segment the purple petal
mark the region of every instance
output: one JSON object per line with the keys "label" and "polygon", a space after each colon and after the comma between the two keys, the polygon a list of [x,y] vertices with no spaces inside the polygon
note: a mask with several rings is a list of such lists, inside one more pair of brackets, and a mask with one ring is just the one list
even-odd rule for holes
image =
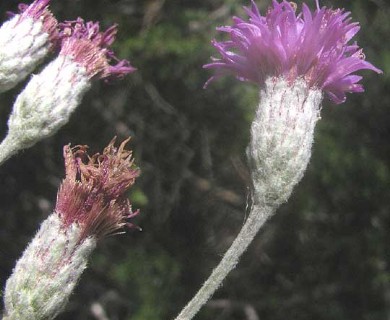
{"label": "purple petal", "polygon": [[[121,78],[127,74],[137,70],[126,60],[119,61],[110,47],[115,40],[117,29],[117,25],[112,26],[103,32],[100,31],[99,23],[90,21],[85,23],[83,19],[79,18],[77,20],[71,21],[66,21],[60,24],[62,43],[62,48],[60,54],[71,56],[73,60],[83,65],[86,69],[89,77],[108,78]],[[109,64],[113,62],[115,64]]]}
{"label": "purple petal", "polygon": [[[251,81],[263,85],[268,77],[284,77],[290,84],[297,78],[305,78],[309,86],[319,88],[325,91],[334,102],[338,103],[345,102],[345,92],[361,92],[364,88],[357,82],[362,78],[352,74],[363,69],[368,69],[379,73],[383,72],[364,59],[363,51],[354,43],[349,43],[359,30],[359,23],[351,22],[350,13],[341,9],[334,10],[320,7],[316,0],[317,10],[311,12],[307,5],[303,4],[302,13],[296,14],[295,9],[290,3],[284,0],[280,2],[273,0],[273,4],[265,16],[261,15],[254,1],[252,0],[250,8],[244,7],[245,12],[249,17],[247,21],[237,17],[233,17],[233,25],[217,28],[217,30],[228,34],[231,39],[219,42],[213,40],[213,45],[221,56],[204,67],[215,70],[217,77],[227,74],[232,74],[242,81]],[[216,78],[212,77],[207,83]]]}

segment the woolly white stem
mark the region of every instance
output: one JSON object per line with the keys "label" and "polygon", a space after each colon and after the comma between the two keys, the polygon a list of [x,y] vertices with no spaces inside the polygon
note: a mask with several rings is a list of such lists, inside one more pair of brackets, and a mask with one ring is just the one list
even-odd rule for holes
{"label": "woolly white stem", "polygon": [[178,316],[175,320],[190,320],[209,299],[222,283],[223,280],[236,265],[242,255],[264,223],[282,203],[286,202],[296,184],[301,180],[310,158],[315,124],[319,118],[320,104],[323,96],[320,91],[309,88],[304,80],[298,78],[292,85],[281,79],[269,78],[266,82],[265,87],[260,93],[260,102],[251,129],[251,140],[248,150],[248,156],[251,169],[253,188],[253,206],[248,218],[237,237],[218,265],[199,291]]}
{"label": "woolly white stem", "polygon": [[210,276],[199,291],[181,312],[175,320],[188,320],[193,318],[199,310],[210,298],[222,283],[222,282],[232,269],[234,269],[240,258],[254,238],[258,231],[265,222],[272,214],[274,210],[269,207],[264,207],[257,205],[253,205],[250,213],[240,232],[230,247],[217,267],[215,268]]}

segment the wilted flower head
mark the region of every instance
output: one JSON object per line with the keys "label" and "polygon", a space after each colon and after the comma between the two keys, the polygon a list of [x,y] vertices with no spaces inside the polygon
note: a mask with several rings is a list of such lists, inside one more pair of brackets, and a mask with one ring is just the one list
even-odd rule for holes
{"label": "wilted flower head", "polygon": [[46,32],[50,35],[50,39],[54,42],[58,40],[59,36],[57,28],[57,21],[54,17],[52,13],[48,10],[48,6],[51,0],[36,0],[30,5],[25,4],[21,2],[18,7],[20,12],[19,21],[29,17],[36,21],[41,21],[43,29]]}
{"label": "wilted flower head", "polygon": [[335,9],[319,8],[318,3],[314,14],[304,3],[301,14],[296,15],[296,6],[292,3],[285,1],[279,2],[275,0],[265,16],[261,15],[253,0],[251,8],[244,8],[249,17],[248,21],[235,17],[233,26],[220,27],[216,30],[228,33],[230,40],[219,42],[213,41],[214,46],[219,52],[222,57],[205,66],[216,70],[216,76],[232,73],[239,79],[243,81],[252,81],[263,85],[268,77],[282,77],[291,84],[298,78],[303,78],[309,87],[324,90],[335,103],[341,103],[345,101],[347,92],[363,92],[363,87],[358,83],[362,77],[352,74],[358,70],[367,69],[380,73],[381,71],[365,60],[363,52],[356,43],[348,43],[360,29],[358,24],[349,18],[350,12],[346,12],[342,9]]}
{"label": "wilted flower head", "polygon": [[130,203],[125,193],[134,183],[140,172],[138,168],[134,166],[131,151],[125,150],[125,146],[129,139],[125,140],[117,149],[114,145],[116,140],[114,138],[101,154],[97,153],[91,157],[86,152],[87,146],[77,146],[72,148],[68,145],[64,147],[64,153],[66,172],[66,176],[58,192],[55,212],[60,216],[65,229],[74,223],[78,224],[82,230],[80,239],[92,236],[99,238],[105,235],[114,233],[127,224],[127,220],[137,214],[132,212]]}
{"label": "wilted flower head", "polygon": [[[114,41],[117,31],[117,26],[113,25],[104,32],[100,32],[100,27],[98,22],[89,22],[85,23],[83,19],[79,18],[74,21],[68,21],[61,24],[62,46],[60,54],[71,57],[76,62],[80,64],[87,70],[87,74],[91,77],[105,78],[112,77],[120,77],[137,70],[126,60],[118,60],[110,47]],[[114,61],[114,65],[109,64]]]}
{"label": "wilted flower head", "polygon": [[139,174],[139,170],[134,166],[130,151],[125,150],[125,144],[129,139],[123,142],[118,149],[114,147],[115,139],[109,144],[102,153],[89,157],[86,152],[86,146],[64,147],[64,152],[66,171],[66,176],[58,192],[56,210],[42,224],[36,235],[27,247],[22,256],[18,261],[11,276],[7,281],[4,293],[4,320],[23,319],[54,319],[64,308],[71,294],[87,264],[90,255],[94,249],[99,238],[105,235],[114,233],[127,224],[127,220],[135,215],[125,194],[126,190],[132,185]]}

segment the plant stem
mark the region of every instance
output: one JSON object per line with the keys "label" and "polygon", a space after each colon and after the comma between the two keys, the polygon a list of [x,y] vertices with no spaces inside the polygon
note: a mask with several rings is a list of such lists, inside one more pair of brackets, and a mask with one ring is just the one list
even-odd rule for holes
{"label": "plant stem", "polygon": [[201,288],[193,298],[181,312],[175,320],[188,320],[192,319],[204,304],[210,299],[213,294],[220,286],[222,282],[232,269],[234,269],[240,258],[262,226],[275,210],[274,208],[255,204],[252,207],[249,215],[239,234],[225,254],[219,265],[215,268],[210,276],[206,281]]}

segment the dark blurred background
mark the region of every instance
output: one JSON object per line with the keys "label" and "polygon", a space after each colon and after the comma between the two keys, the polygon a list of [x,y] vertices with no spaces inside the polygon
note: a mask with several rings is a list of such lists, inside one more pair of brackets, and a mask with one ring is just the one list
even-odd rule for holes
{"label": "dark blurred background", "polygon": [[[99,152],[116,134],[121,140],[132,135],[131,146],[143,173],[129,194],[134,206],[142,211],[135,221],[144,231],[132,230],[123,235],[107,238],[99,244],[66,310],[58,319],[137,320],[172,319],[195,293],[237,234],[245,219],[249,180],[245,157],[250,125],[257,102],[258,89],[254,85],[227,78],[214,83],[204,90],[202,86],[211,74],[201,68],[214,52],[210,45],[216,26],[230,24],[232,15],[245,16],[241,7],[250,1],[222,0],[175,1],[161,0],[52,0],[51,8],[59,20],[71,20],[81,16],[88,20],[99,20],[105,28],[116,22],[120,27],[115,49],[119,58],[129,58],[138,71],[122,81],[109,84],[96,82],[66,126],[54,136],[19,154],[0,167],[0,284],[2,289],[16,261],[42,221],[53,209],[59,184],[64,175],[62,149],[64,144],[89,144],[91,152]],[[366,93],[349,95],[346,103],[337,106],[327,100],[323,102],[322,118],[317,127],[312,160],[304,178],[290,199],[264,227],[239,264],[212,299],[196,317],[200,320],[251,320],[268,319],[327,320],[390,319],[390,187],[390,120],[390,22],[390,4],[384,0],[357,0],[353,1],[321,1],[322,5],[343,7],[352,12],[353,21],[359,21],[362,28],[357,39],[369,60],[384,71],[383,76],[363,71]],[[13,102],[24,84],[0,97],[0,136],[6,135],[6,122]],[[16,9],[17,1],[0,1],[1,19],[6,19],[5,11]],[[263,13],[271,1],[256,1]]]}

